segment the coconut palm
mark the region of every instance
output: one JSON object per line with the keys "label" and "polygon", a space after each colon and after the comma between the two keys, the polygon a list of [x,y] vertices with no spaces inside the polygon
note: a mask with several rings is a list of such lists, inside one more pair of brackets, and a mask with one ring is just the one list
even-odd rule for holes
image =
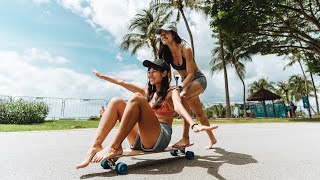
{"label": "coconut palm", "polygon": [[[313,76],[314,72],[313,71],[312,62],[320,61],[319,60],[319,56],[315,54],[310,52],[305,52],[304,50],[305,59],[306,57],[305,61],[307,65],[313,87],[314,94],[316,103],[317,113],[318,114],[320,114],[319,104],[318,101],[318,97],[317,93],[318,89],[315,85],[314,79]],[[317,69],[316,67],[315,69]],[[319,70],[319,67],[318,68]]]}
{"label": "coconut palm", "polygon": [[272,81],[269,82],[267,78],[262,78],[257,81],[255,81],[249,85],[249,92],[251,95],[255,92],[257,91],[262,87],[267,90],[271,91],[275,91],[274,84],[276,84]]}
{"label": "coconut palm", "polygon": [[[309,70],[310,68],[309,60],[310,61],[317,58],[315,57],[316,56],[312,53],[304,51],[295,51],[289,56],[287,56],[290,61],[289,62],[284,68],[291,66],[296,63],[298,63],[301,69],[305,81],[305,85],[306,91],[310,91],[307,89],[309,88],[307,84],[307,79],[304,68],[303,69],[302,62],[304,62],[307,66]],[[317,95],[317,89],[315,85],[313,77],[313,73],[310,71],[309,71],[311,79],[312,85],[311,89],[313,89],[314,95],[316,99],[317,112],[319,115],[319,107]]]}
{"label": "coconut palm", "polygon": [[156,46],[159,40],[156,36],[154,32],[160,25],[165,23],[169,21],[169,20],[172,15],[172,13],[165,13],[167,12],[163,9],[159,9],[158,13],[153,13],[153,9],[151,8],[147,8],[149,9],[143,9],[140,13],[136,14],[132,20],[131,21],[129,28],[130,33],[126,34],[123,38],[121,42],[120,48],[123,50],[129,50],[131,47],[131,55],[136,54],[137,50],[143,47],[150,47],[152,48],[153,56],[156,57],[158,51],[157,46]]}
{"label": "coconut palm", "polygon": [[282,97],[285,97],[286,100],[289,101],[289,92],[290,90],[289,83],[287,83],[283,81],[281,82],[279,82],[276,84],[277,88],[275,92]]}
{"label": "coconut palm", "polygon": [[[235,69],[235,71],[241,81],[243,85],[243,103],[245,106],[246,102],[246,88],[244,80],[246,71],[245,66],[244,64],[239,61],[241,60],[252,61],[250,55],[253,54],[249,51],[245,51],[240,45],[236,45],[236,42],[231,40],[232,39],[226,39],[226,41],[224,41],[223,51],[225,62],[226,63],[223,63],[222,54],[222,49],[220,44],[220,47],[216,47],[212,52],[213,56],[212,60],[210,61],[211,69],[211,73],[217,72],[223,70],[225,66],[229,66]],[[246,108],[244,105],[244,110],[246,113]]]}
{"label": "coconut palm", "polygon": [[307,80],[307,89],[305,86],[305,80],[303,76],[299,75],[294,75],[290,77],[288,81],[289,81],[290,87],[291,88],[289,96],[291,96],[292,100],[298,101],[302,99],[303,96],[307,95],[312,96],[310,93],[311,93],[312,86],[312,82],[309,80]]}

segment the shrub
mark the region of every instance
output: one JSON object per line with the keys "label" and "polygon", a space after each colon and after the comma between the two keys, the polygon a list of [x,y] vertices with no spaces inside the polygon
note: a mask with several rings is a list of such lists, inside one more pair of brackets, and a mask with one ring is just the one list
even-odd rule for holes
{"label": "shrub", "polygon": [[210,112],[211,110],[213,115],[218,117],[220,118],[224,118],[226,114],[226,108],[221,104],[217,104],[219,105],[214,105],[210,107]]}
{"label": "shrub", "polygon": [[40,123],[44,122],[45,119],[49,112],[49,108],[48,105],[43,102],[32,102],[23,100],[19,100],[15,101],[11,99],[7,100],[0,100],[0,124],[29,124]]}
{"label": "shrub", "polygon": [[100,119],[100,117],[96,116],[90,116],[88,120],[97,121],[101,120]]}

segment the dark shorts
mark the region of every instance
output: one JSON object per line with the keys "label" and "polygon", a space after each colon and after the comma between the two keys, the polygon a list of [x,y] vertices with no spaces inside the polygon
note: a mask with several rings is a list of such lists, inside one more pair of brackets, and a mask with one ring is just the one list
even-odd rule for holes
{"label": "dark shorts", "polygon": [[171,126],[164,123],[160,123],[161,127],[161,129],[159,137],[154,147],[150,149],[145,149],[141,141],[139,133],[137,135],[135,141],[133,145],[130,144],[130,148],[136,150],[150,151],[157,152],[162,151],[167,148],[171,140],[172,128]]}
{"label": "dark shorts", "polygon": [[[207,81],[205,76],[199,69],[194,76],[193,81],[197,81],[202,87],[204,92],[205,88],[206,90],[207,85]],[[185,78],[182,78],[182,83],[184,79]]]}
{"label": "dark shorts", "polygon": [[207,81],[205,76],[199,69],[195,75],[193,79],[193,81],[195,81],[199,82],[203,89],[204,90],[206,89],[207,85]]}

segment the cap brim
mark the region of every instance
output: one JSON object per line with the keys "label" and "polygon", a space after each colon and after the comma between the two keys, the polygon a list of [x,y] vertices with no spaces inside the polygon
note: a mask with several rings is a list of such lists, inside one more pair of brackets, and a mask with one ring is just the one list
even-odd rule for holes
{"label": "cap brim", "polygon": [[161,30],[163,29],[160,28],[158,29],[156,29],[155,34],[161,34]]}
{"label": "cap brim", "polygon": [[170,28],[158,28],[160,29],[156,29],[155,33],[157,34],[161,34],[161,30],[168,31],[175,31]]}
{"label": "cap brim", "polygon": [[144,60],[143,63],[144,66],[147,67],[154,66],[156,65],[152,62],[148,60]]}

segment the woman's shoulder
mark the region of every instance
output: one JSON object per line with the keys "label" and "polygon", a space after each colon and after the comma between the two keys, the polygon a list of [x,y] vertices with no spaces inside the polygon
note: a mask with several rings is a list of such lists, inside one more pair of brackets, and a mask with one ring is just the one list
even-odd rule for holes
{"label": "woman's shoulder", "polygon": [[182,41],[181,44],[182,42],[182,46],[181,50],[182,48],[182,53],[185,54],[194,54],[192,52],[192,48],[189,43]]}
{"label": "woman's shoulder", "polygon": [[183,39],[181,42],[182,48],[185,49],[190,49],[191,51],[192,47],[191,49],[191,44],[186,40]]}
{"label": "woman's shoulder", "polygon": [[169,100],[172,96],[172,92],[176,90],[176,91],[180,92],[179,91],[178,87],[174,86],[170,86],[168,90],[167,89],[167,94],[166,98],[169,98]]}

